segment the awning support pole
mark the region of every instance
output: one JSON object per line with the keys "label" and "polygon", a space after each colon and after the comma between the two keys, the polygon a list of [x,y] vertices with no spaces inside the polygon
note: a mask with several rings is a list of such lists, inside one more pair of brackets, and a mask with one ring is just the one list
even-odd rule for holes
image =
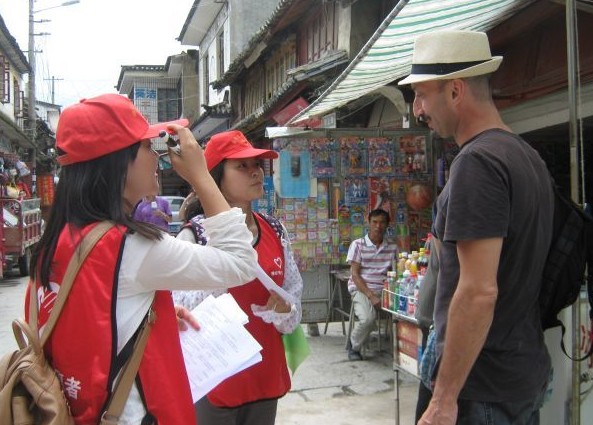
{"label": "awning support pole", "polygon": [[[577,103],[577,75],[578,71],[577,62],[576,33],[576,0],[566,0],[566,19],[567,41],[568,94],[569,128],[570,172],[571,198],[580,205],[579,176],[578,148]],[[580,362],[572,361],[570,420],[570,425],[580,425]],[[580,306],[580,296],[572,308],[572,358],[579,358]]]}

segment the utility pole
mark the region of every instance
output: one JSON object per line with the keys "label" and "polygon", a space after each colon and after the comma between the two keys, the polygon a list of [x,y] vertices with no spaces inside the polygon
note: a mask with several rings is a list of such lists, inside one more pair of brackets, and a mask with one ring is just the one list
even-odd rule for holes
{"label": "utility pole", "polygon": [[49,20],[43,20],[35,21],[35,14],[43,11],[71,5],[78,4],[81,0],[69,0],[57,5],[41,9],[34,10],[34,6],[35,0],[29,0],[28,45],[28,59],[30,67],[28,90],[28,99],[29,107],[28,111],[29,125],[29,134],[32,142],[35,147],[32,162],[35,168],[37,150],[36,141],[36,83],[36,79],[35,36],[44,35],[50,35],[47,33],[43,33],[35,34],[35,23],[49,22]]}
{"label": "utility pole", "polygon": [[60,78],[56,78],[55,76],[52,76],[52,77],[48,79],[43,79],[46,81],[50,81],[52,82],[51,89],[51,103],[54,104],[55,104],[55,81],[61,81],[64,79]]}
{"label": "utility pole", "polygon": [[[28,59],[30,67],[28,87],[28,101],[29,135],[34,146],[36,146],[36,111],[35,107],[36,101],[35,92],[36,64],[35,60],[34,25],[34,0],[29,0],[29,18],[28,41]],[[35,151],[32,159],[33,163],[35,167],[35,160],[36,153]]]}
{"label": "utility pole", "polygon": [[[584,172],[579,167],[579,158],[584,153],[579,150],[578,135],[578,120],[580,116],[578,109],[578,77],[579,73],[577,43],[578,35],[576,24],[577,6],[575,0],[566,0],[565,13],[567,36],[567,70],[569,125],[569,147],[570,169],[571,195],[572,200],[578,204],[585,201],[584,197],[580,197],[581,192],[579,186],[581,182],[579,175]],[[579,425],[581,421],[581,389],[580,362],[573,360],[571,375],[570,425]],[[579,358],[580,353],[581,311],[581,300],[579,295],[576,302],[572,307],[572,358]]]}

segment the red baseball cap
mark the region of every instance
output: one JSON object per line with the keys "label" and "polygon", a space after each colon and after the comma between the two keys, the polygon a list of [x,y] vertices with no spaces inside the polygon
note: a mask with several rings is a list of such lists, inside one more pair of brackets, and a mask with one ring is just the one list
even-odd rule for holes
{"label": "red baseball cap", "polygon": [[92,160],[125,148],[142,140],[158,137],[160,132],[167,129],[170,124],[177,124],[185,127],[190,123],[185,119],[151,125],[137,109],[129,98],[118,94],[105,94],[93,98],[83,99],[78,103],[65,108],[59,118],[56,135],[56,147],[65,153],[56,158],[61,165],[67,165]]}
{"label": "red baseball cap", "polygon": [[278,157],[278,153],[272,150],[254,148],[250,142],[245,137],[243,133],[237,130],[233,130],[216,134],[212,136],[206,145],[204,153],[207,164],[208,170],[211,170],[223,160],[228,159],[258,158],[273,159]]}

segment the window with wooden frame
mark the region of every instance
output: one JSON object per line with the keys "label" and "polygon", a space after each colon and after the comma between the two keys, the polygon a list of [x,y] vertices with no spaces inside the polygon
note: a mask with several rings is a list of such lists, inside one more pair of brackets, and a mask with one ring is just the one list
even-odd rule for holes
{"label": "window with wooden frame", "polygon": [[291,37],[281,44],[276,50],[272,52],[265,64],[266,70],[266,89],[265,91],[266,95],[265,100],[270,99],[278,89],[280,89],[287,80],[287,71],[295,67],[296,65],[296,45],[295,38]]}
{"label": "window with wooden frame", "polygon": [[217,79],[221,79],[223,77],[225,70],[225,64],[224,57],[225,53],[224,48],[224,31],[221,31],[217,37]]}
{"label": "window with wooden frame", "polygon": [[265,82],[267,79],[269,70],[264,70],[264,66],[258,65],[253,68],[249,74],[246,80],[244,95],[244,107],[243,109],[244,117],[248,116],[256,111],[261,106],[262,106],[267,99],[265,96]]}
{"label": "window with wooden frame", "polygon": [[27,114],[26,104],[25,99],[25,93],[24,91],[20,91],[19,94],[18,99],[19,97],[19,103],[21,107],[20,109],[20,113],[19,118],[24,118]]}
{"label": "window with wooden frame", "polygon": [[337,49],[338,45],[339,15],[339,4],[324,2],[311,16],[300,29],[299,52],[299,63],[304,64],[313,62],[319,60],[326,52]]}
{"label": "window with wooden frame", "polygon": [[13,80],[13,87],[14,109],[14,113],[15,117],[22,117],[22,103],[20,87],[19,82],[15,77]]}
{"label": "window with wooden frame", "polygon": [[2,80],[0,86],[0,102],[5,103],[10,103],[10,64],[8,60],[4,55],[0,55],[0,77]]}
{"label": "window with wooden frame", "polygon": [[203,93],[203,104],[209,105],[209,92],[210,88],[209,84],[210,82],[209,67],[209,57],[207,53],[203,58],[202,62],[203,88],[204,86]]}

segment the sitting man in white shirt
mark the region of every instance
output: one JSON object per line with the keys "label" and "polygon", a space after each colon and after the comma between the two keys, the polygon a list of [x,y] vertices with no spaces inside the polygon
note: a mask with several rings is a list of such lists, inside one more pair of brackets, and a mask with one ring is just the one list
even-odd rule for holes
{"label": "sitting man in white shirt", "polygon": [[381,209],[375,209],[368,214],[369,232],[364,238],[356,239],[351,244],[347,256],[347,260],[351,266],[351,276],[347,286],[352,295],[353,311],[358,319],[352,331],[348,345],[348,357],[351,361],[362,360],[360,349],[373,329],[377,313],[381,303],[381,292],[387,273],[391,269],[393,261],[397,258],[398,249],[396,245],[387,241],[385,235],[390,219],[389,213]]}

